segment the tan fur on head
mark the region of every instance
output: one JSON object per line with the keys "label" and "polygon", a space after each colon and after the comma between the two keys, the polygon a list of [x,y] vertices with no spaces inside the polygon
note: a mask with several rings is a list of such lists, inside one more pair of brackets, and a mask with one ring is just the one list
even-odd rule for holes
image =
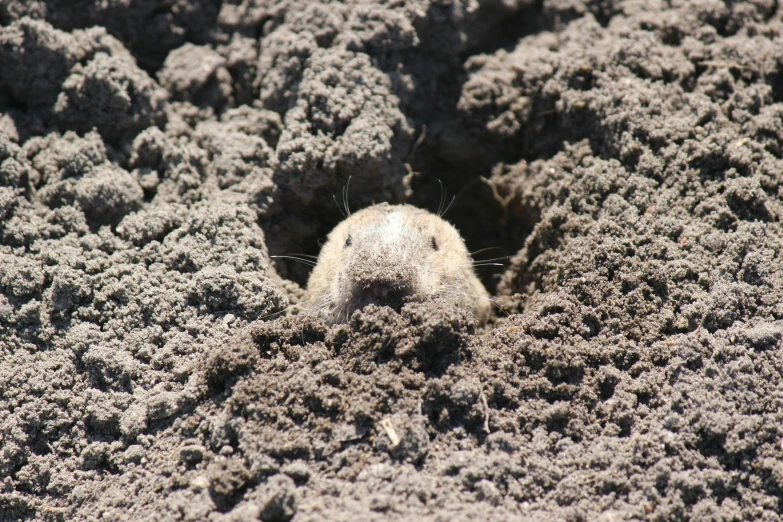
{"label": "tan fur on head", "polygon": [[320,253],[317,263],[308,280],[306,301],[311,310],[330,324],[348,321],[353,312],[369,304],[386,305],[398,309],[408,301],[438,300],[447,305],[474,312],[480,324],[485,322],[491,311],[487,291],[475,275],[471,258],[462,238],[452,225],[430,212],[408,205],[393,205],[382,203],[359,211],[341,222],[330,234]]}

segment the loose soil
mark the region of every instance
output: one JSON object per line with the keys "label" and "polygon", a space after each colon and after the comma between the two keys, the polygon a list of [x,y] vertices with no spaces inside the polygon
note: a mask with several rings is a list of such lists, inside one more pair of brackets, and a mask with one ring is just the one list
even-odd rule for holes
{"label": "loose soil", "polygon": [[[321,2],[314,1],[188,0],[130,2],[13,0],[0,3],[0,520],[158,520],[269,521],[346,520],[781,520],[783,501],[783,10],[775,0],[724,1],[572,0]],[[300,300],[308,267],[271,260],[270,254],[318,253],[318,241],[342,218],[337,203],[350,178],[346,199],[353,210],[384,200],[437,210],[443,192],[456,200],[446,215],[481,259],[509,256],[505,266],[480,272],[497,305],[496,318],[481,328],[468,316],[427,303],[359,310],[347,324],[330,327],[288,308]]]}

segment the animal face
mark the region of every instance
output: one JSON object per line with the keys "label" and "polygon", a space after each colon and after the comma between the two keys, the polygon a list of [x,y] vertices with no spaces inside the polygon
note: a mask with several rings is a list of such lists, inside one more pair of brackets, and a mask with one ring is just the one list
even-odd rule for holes
{"label": "animal face", "polygon": [[370,304],[389,306],[398,310],[407,302],[431,299],[442,299],[449,302],[469,303],[475,300],[475,284],[480,285],[474,275],[470,258],[463,241],[456,229],[440,218],[426,211],[405,205],[399,206],[381,204],[363,210],[349,217],[333,230],[323,248],[308,284],[308,293],[325,313],[320,313],[331,322],[346,320],[352,312]]}

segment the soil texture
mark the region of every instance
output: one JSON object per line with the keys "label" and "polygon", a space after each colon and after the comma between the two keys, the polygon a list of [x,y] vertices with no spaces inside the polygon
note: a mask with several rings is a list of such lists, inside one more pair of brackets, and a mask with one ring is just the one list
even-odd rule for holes
{"label": "soil texture", "polygon": [[[783,502],[783,7],[774,0],[391,0],[371,3],[292,0],[52,1],[0,1],[0,520],[62,521],[135,520],[239,521],[394,520],[468,521],[781,520]],[[476,260],[507,257],[502,267],[481,267],[480,274],[498,307],[488,326],[432,303],[407,304],[400,312],[372,305],[332,327],[289,309],[301,300],[308,267],[272,255],[319,252],[318,242],[342,219],[343,198],[353,210],[384,201],[436,209],[456,196],[445,217],[460,230]]]}

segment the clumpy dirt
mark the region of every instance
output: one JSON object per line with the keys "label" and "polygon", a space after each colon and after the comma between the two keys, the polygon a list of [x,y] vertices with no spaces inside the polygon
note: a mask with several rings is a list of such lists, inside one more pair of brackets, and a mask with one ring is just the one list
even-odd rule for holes
{"label": "clumpy dirt", "polygon": [[[133,2],[11,0],[0,4],[0,520],[568,520],[780,520],[783,505],[783,10],[775,0],[668,2],[644,0],[396,1],[373,3],[257,0]],[[442,188],[457,198],[447,216],[462,232],[479,259],[510,255],[505,267],[481,272],[498,305],[497,317],[484,329],[466,316],[425,303],[359,310],[348,324],[328,327],[306,316],[280,314],[301,298],[307,267],[271,261],[270,255],[318,252],[318,240],[341,219],[337,203],[349,178],[348,201],[354,210],[378,201],[409,202],[435,210]]]}

